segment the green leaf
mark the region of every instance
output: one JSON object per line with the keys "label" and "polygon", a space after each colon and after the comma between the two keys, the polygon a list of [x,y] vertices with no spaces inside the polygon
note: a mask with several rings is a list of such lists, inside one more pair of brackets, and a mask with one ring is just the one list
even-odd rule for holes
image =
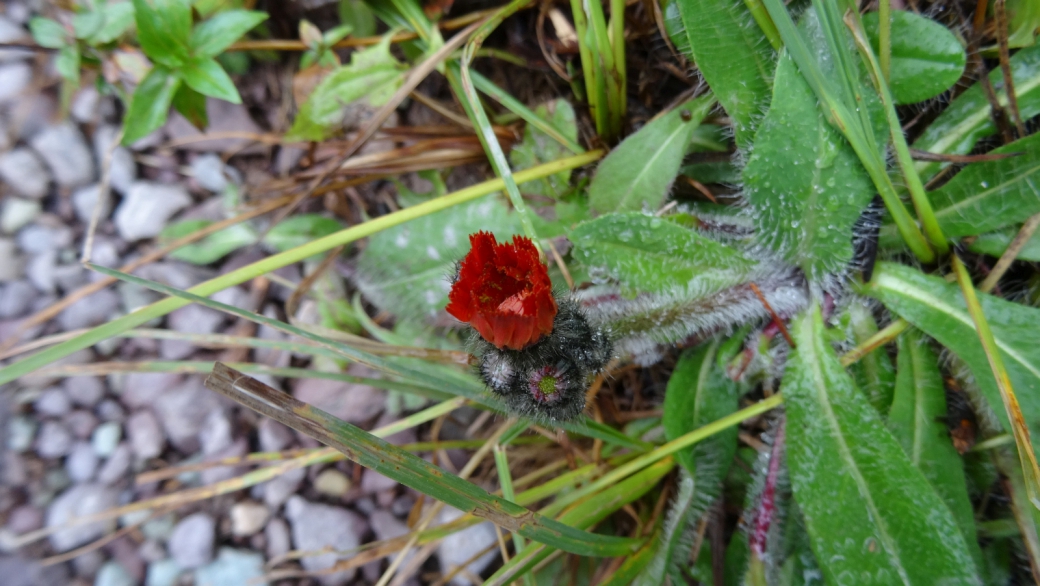
{"label": "green leaf", "polygon": [[[971,152],[978,140],[995,134],[997,130],[991,116],[991,107],[980,84],[976,83],[952,102],[927,128],[911,146],[916,149],[935,153],[964,154]],[[1028,119],[1040,113],[1040,44],[1016,52],[1010,60],[1018,106],[1023,120]],[[914,164],[924,182],[935,175],[945,164],[934,162],[918,161]],[[994,68],[989,77],[991,83],[997,91],[1000,103],[1007,107],[1007,98],[1003,89],[1003,77],[999,68]]]}
{"label": "green leaf", "polygon": [[116,40],[129,30],[134,23],[134,5],[129,2],[121,2],[117,3],[108,3],[98,10],[104,15],[104,24],[87,39],[92,45],[106,44]]}
{"label": "green leaf", "polygon": [[378,308],[391,312],[400,318],[420,323],[430,323],[443,314],[450,285],[448,279],[456,262],[469,250],[468,235],[483,230],[492,232],[500,242],[516,234],[523,234],[517,219],[498,198],[492,197],[459,206],[452,210],[426,215],[401,226],[384,231],[372,237],[359,259],[356,283],[366,298]]}
{"label": "green leaf", "polygon": [[341,24],[341,25],[328,30],[322,36],[323,41],[326,46],[330,47],[346,37],[353,32],[353,25],[349,24]]}
{"label": "green leaf", "polygon": [[[663,408],[664,412],[662,419],[666,437],[670,441],[736,411],[738,407],[739,386],[717,364],[718,341],[714,341],[696,348],[689,349],[681,355],[668,382]],[[702,512],[717,498],[722,480],[727,472],[737,447],[737,427],[731,427],[676,454],[677,461],[694,477],[698,501],[697,508]]]}
{"label": "green leaf", "polygon": [[185,84],[180,84],[173,98],[173,107],[188,120],[193,125],[200,130],[204,130],[208,125],[208,116],[206,102],[206,97]]}
{"label": "green leaf", "polygon": [[651,121],[626,139],[600,162],[589,189],[590,202],[593,208],[601,212],[639,211],[645,207],[655,211],[664,200],[678,172],[692,131],[696,128],[711,109],[714,99],[710,94],[690,101]]}
{"label": "green leaf", "polygon": [[78,84],[80,73],[80,62],[81,56],[78,47],[74,45],[69,45],[59,50],[55,63],[56,70],[62,78],[73,84]]}
{"label": "green leaf", "polygon": [[1035,134],[994,150],[993,153],[1023,153],[1022,155],[994,161],[974,163],[966,167],[944,186],[929,193],[937,219],[945,235],[952,238],[981,234],[1022,222],[1040,211],[1040,134]]}
{"label": "green leaf", "polygon": [[[963,73],[966,62],[965,50],[951,31],[941,24],[911,11],[895,10],[891,12],[891,66],[889,84],[895,101],[900,104],[916,103],[935,97],[953,86]],[[871,12],[863,16],[863,25],[876,54],[879,54],[878,31],[878,12]]]}
{"label": "green leaf", "polygon": [[732,119],[737,143],[742,147],[750,146],[757,124],[770,99],[775,62],[775,55],[767,39],[749,12],[744,0],[673,0],[678,9],[685,43],[677,40],[676,46],[689,46],[693,60],[719,102]]}
{"label": "green leaf", "polygon": [[299,214],[287,218],[272,228],[268,232],[264,242],[280,252],[294,248],[341,230],[342,226],[337,220],[316,214]]}
{"label": "green leaf", "polygon": [[741,282],[755,268],[755,263],[742,255],[736,250],[667,220],[638,213],[608,214],[579,225],[571,235],[574,258],[600,274],[619,282],[623,290],[630,296],[640,292],[661,292],[679,287],[695,291],[716,290]]}
{"label": "green leaf", "polygon": [[826,121],[819,108],[817,98],[798,70],[790,56],[785,52],[778,63],[772,103],[756,134],[754,147],[743,173],[745,196],[752,207],[759,242],[790,263],[801,267],[815,282],[844,269],[852,259],[852,228],[876,191],[855,152],[838,130]]}
{"label": "green leaf", "polygon": [[901,445],[912,463],[920,470],[949,508],[959,526],[968,548],[977,564],[981,564],[982,558],[977,540],[974,511],[966,486],[963,462],[952,442],[946,423],[947,409],[945,390],[938,365],[939,359],[926,340],[912,327],[898,338],[898,371],[893,404],[887,420],[888,428]]}
{"label": "green leaf", "polygon": [[[1002,255],[1019,231],[1018,227],[1012,229],[980,235],[968,245],[968,250],[978,254],[985,254],[997,258]],[[1015,259],[1035,262],[1040,261],[1040,231],[1036,231],[1017,255]]]}
{"label": "green leaf", "polygon": [[[170,253],[169,257],[198,265],[207,265],[219,260],[231,252],[255,242],[257,235],[255,231],[246,224],[238,224],[208,235],[198,242],[181,247]],[[212,224],[210,220],[186,220],[169,225],[159,234],[160,242],[166,243],[193,233]]]}
{"label": "green leaf", "polygon": [[74,34],[76,39],[88,39],[99,31],[104,24],[105,20],[105,14],[100,10],[92,10],[84,12],[80,12],[73,15],[71,20]]}
{"label": "green leaf", "polygon": [[1007,0],[1006,6],[1009,17],[1009,32],[1008,43],[1011,48],[1019,48],[1035,45],[1037,32],[1040,28],[1040,4],[1032,0]]}
{"label": "green leaf", "polygon": [[54,49],[60,49],[68,45],[70,35],[63,26],[56,21],[48,18],[40,17],[33,17],[28,24],[32,35],[36,43],[43,47]]}
{"label": "green leaf", "polygon": [[202,94],[237,104],[241,103],[241,98],[231,79],[219,64],[213,58],[203,58],[201,59],[194,59],[185,64],[180,71],[183,80],[189,87]]}
{"label": "green leaf", "polygon": [[[667,583],[667,577],[678,570],[677,566],[685,561],[689,547],[688,530],[690,524],[696,521],[697,517],[693,512],[695,500],[695,488],[699,488],[699,483],[688,473],[684,471],[680,476],[678,483],[678,491],[669,509],[666,521],[661,531],[654,537],[655,543],[653,556],[644,569],[630,582],[634,586],[657,586]],[[734,448],[736,438],[734,433]]]}
{"label": "green leaf", "polygon": [[166,120],[171,103],[180,83],[180,79],[171,71],[161,66],[155,66],[138,85],[131,98],[124,121],[124,133],[123,144],[128,145],[148,135],[160,127]]}
{"label": "green leaf", "polygon": [[376,35],[376,19],[371,9],[362,0],[340,0],[338,6],[338,12],[340,20],[344,25],[351,25],[355,33],[359,37],[366,37]]}
{"label": "green leaf", "polygon": [[350,121],[351,111],[355,112],[366,106],[378,106],[385,104],[403,80],[404,74],[399,63],[389,54],[389,37],[384,37],[380,44],[352,54],[351,63],[335,70],[322,80],[301,107],[286,138],[292,140],[323,140]]}
{"label": "green leaf", "polygon": [[797,347],[788,362],[781,389],[787,410],[788,465],[795,499],[803,512],[814,552],[828,584],[975,584],[979,582],[975,565],[950,511],[882,423],[880,417],[855,388],[824,335],[822,316],[817,306],[792,321],[792,331]]}
{"label": "green leaf", "polygon": [[[896,370],[885,348],[880,346],[849,367],[849,371],[860,390],[864,392],[871,405],[881,414],[887,413],[891,406],[896,376]],[[877,332],[878,328],[868,304],[862,299],[854,299],[849,306],[850,325],[853,344],[861,344]]]}
{"label": "green leaf", "polygon": [[139,42],[146,55],[156,63],[175,69],[182,65],[188,58],[188,44],[191,31],[191,8],[188,0],[133,0]]}
{"label": "green leaf", "polygon": [[[949,349],[968,365],[990,408],[1006,430],[1010,432],[1006,411],[990,367],[959,287],[940,278],[926,275],[912,268],[885,262],[878,264],[867,292],[882,301],[888,309],[902,317]],[[1036,342],[1040,324],[1040,310],[979,293],[978,298],[991,329],[1032,437],[1034,450],[1040,451],[1040,346]]]}
{"label": "green leaf", "polygon": [[[557,160],[568,155],[570,151],[547,134],[530,124],[526,124],[522,141],[513,147],[509,154],[509,159],[514,172]],[[536,115],[545,120],[564,136],[573,141],[577,141],[578,131],[575,113],[572,105],[566,99],[558,99],[538,106],[534,111]],[[556,199],[570,191],[571,170],[567,170],[526,184],[523,189],[524,193],[544,196]]]}
{"label": "green leaf", "polygon": [[267,12],[244,10],[229,10],[220,13],[197,25],[191,33],[189,43],[190,49],[193,56],[206,58],[215,57],[250,30],[268,18]]}

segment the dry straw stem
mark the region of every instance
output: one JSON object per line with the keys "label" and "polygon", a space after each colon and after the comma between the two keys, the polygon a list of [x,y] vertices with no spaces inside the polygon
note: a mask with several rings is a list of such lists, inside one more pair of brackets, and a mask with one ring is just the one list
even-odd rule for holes
{"label": "dry straw stem", "polygon": [[1040,213],[1032,216],[1025,222],[1016,236],[1009,245],[996,264],[978,288],[978,290],[988,294],[996,286],[1000,279],[1009,268],[1020,252],[1030,240],[1040,225]]}

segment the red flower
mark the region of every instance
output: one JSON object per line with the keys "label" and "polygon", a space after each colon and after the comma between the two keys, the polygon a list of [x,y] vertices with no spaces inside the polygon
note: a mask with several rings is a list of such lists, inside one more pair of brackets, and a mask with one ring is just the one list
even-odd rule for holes
{"label": "red flower", "polygon": [[459,272],[450,292],[446,311],[461,321],[469,323],[486,340],[500,349],[504,347],[519,350],[531,344],[552,331],[558,307],[551,291],[551,285],[546,266],[540,262],[538,252],[529,238],[514,236],[512,244],[506,243],[499,244],[491,233],[479,232],[470,236],[471,250],[461,262]]}

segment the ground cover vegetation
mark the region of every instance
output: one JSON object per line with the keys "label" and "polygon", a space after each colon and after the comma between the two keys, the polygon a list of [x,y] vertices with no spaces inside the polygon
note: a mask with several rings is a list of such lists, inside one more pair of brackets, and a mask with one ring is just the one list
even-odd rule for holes
{"label": "ground cover vegetation", "polygon": [[[517,0],[496,6],[398,0],[343,1],[312,24],[264,2],[205,0],[91,1],[33,20],[34,42],[53,51],[68,92],[86,80],[120,97],[124,110],[123,144],[133,144],[159,129],[173,109],[202,129],[207,126],[206,97],[240,103],[237,83],[268,63],[293,63],[292,125],[265,140],[304,151],[292,175],[228,194],[229,220],[173,222],[162,236],[169,255],[204,266],[261,241],[274,253],[187,290],[90,263],[103,276],[158,291],[161,300],[2,366],[0,384],[36,373],[75,374],[59,361],[76,351],[134,331],[194,302],[290,335],[285,341],[237,338],[242,347],[279,346],[314,359],[280,369],[253,363],[152,362],[103,368],[205,372],[210,389],[331,446],[295,454],[249,454],[257,469],[228,481],[132,503],[107,514],[174,506],[244,489],[292,469],[347,458],[465,513],[445,526],[433,524],[441,505],[419,499],[406,536],[344,552],[334,571],[388,557],[380,585],[421,568],[430,544],[485,519],[499,527],[499,559],[483,575],[486,584],[1020,584],[1040,582],[1040,345],[1040,234],[1040,60],[1038,3],[1018,1],[681,0],[554,3]],[[321,377],[390,389],[408,416],[373,433],[344,422],[257,379]],[[435,465],[446,442],[400,447],[379,439],[407,427],[434,428],[464,405],[491,414],[474,427],[469,463],[452,473]],[[307,272],[284,304],[285,321],[215,301],[214,293],[302,262]],[[508,265],[538,321],[517,325],[496,313],[516,296],[489,304],[488,272]],[[414,99],[443,117],[427,126],[383,125]],[[318,305],[317,321],[295,319],[304,299]],[[351,362],[373,369],[371,378],[345,374]],[[468,182],[451,183],[452,167],[469,169]],[[325,212],[305,213],[315,195],[325,198]],[[457,282],[474,288],[472,299],[451,288]],[[537,345],[537,358],[516,357]]]}

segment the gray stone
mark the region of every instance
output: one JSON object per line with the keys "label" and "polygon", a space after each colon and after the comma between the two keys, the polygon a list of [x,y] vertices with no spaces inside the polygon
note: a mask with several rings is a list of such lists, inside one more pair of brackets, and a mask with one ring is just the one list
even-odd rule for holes
{"label": "gray stone", "polygon": [[76,377],[68,377],[62,382],[62,387],[72,403],[80,406],[89,407],[95,406],[105,395],[105,386],[103,381],[99,377],[85,376],[78,376]]}
{"label": "gray stone", "polygon": [[50,387],[43,390],[34,402],[33,406],[36,412],[46,416],[57,417],[63,416],[71,410],[71,402],[65,392],[59,387]]}
{"label": "gray stone", "polygon": [[231,423],[227,416],[221,411],[211,411],[206,417],[206,420],[199,434],[199,439],[203,454],[207,456],[211,456],[231,446],[233,441]]}
{"label": "gray stone", "polygon": [[[23,197],[36,200],[41,199],[47,195],[50,178],[49,174],[40,158],[31,150],[27,148],[18,148],[0,155],[0,179],[16,194]],[[3,84],[3,68],[0,68],[0,84]],[[2,101],[2,89],[0,89],[0,101]]]}
{"label": "gray stone", "polygon": [[221,158],[217,155],[212,153],[207,153],[195,158],[190,165],[192,175],[199,185],[208,190],[215,193],[221,193],[227,185],[227,178],[224,173],[225,165]]}
{"label": "gray stone", "polygon": [[294,438],[293,433],[289,428],[278,422],[268,418],[262,418],[259,423],[257,431],[259,447],[262,452],[279,452],[285,450],[292,442]]}
{"label": "gray stone", "polygon": [[76,126],[70,122],[63,122],[45,128],[30,140],[30,145],[43,159],[51,171],[56,183],[61,187],[71,189],[89,184],[96,178],[93,156],[82,134]]}
{"label": "gray stone", "polygon": [[120,235],[124,240],[133,241],[157,236],[172,216],[192,203],[190,196],[183,187],[138,181],[133,183],[115,213],[115,224]]}
{"label": "gray stone", "polygon": [[36,440],[36,451],[42,458],[58,458],[66,455],[72,446],[73,440],[71,433],[60,423],[55,421],[46,421],[40,426],[40,430]]}
{"label": "gray stone", "polygon": [[[32,42],[32,39],[28,31],[13,20],[5,16],[0,16],[0,43],[23,42]],[[34,54],[32,51],[20,49],[0,49],[0,62],[33,58]]]}
{"label": "gray stone", "polygon": [[182,519],[175,527],[168,543],[168,549],[171,557],[181,568],[192,569],[200,567],[207,564],[212,560],[216,526],[214,519],[205,513],[195,513]]}
{"label": "gray stone", "polygon": [[98,426],[93,433],[91,443],[95,452],[99,457],[106,458],[112,455],[118,445],[122,435],[122,428],[121,424],[115,421],[109,421]]}
{"label": "gray stone", "polygon": [[178,566],[176,562],[170,559],[164,559],[149,564],[147,570],[145,586],[175,586],[182,569]]}
{"label": "gray stone", "polygon": [[93,478],[99,464],[99,460],[97,455],[89,443],[81,441],[74,444],[66,458],[65,465],[66,471],[73,482],[80,483],[88,482]]}
{"label": "gray stone", "polygon": [[124,409],[120,403],[114,400],[106,399],[95,408],[98,415],[103,421],[116,422],[122,422],[125,418],[126,414]]}
{"label": "gray stone", "polygon": [[273,559],[286,554],[291,550],[291,545],[289,528],[286,522],[280,518],[275,518],[268,522],[264,533],[267,543],[266,552],[269,559]]}
{"label": "gray stone", "polygon": [[126,443],[121,443],[115,449],[102,466],[98,473],[97,480],[105,485],[111,485],[115,484],[125,477],[130,469],[133,455],[130,446]]}
{"label": "gray stone", "polygon": [[343,497],[350,489],[351,483],[347,476],[340,471],[334,468],[328,468],[320,473],[315,479],[313,483],[315,489],[318,493],[335,498]]}
{"label": "gray stone", "polygon": [[263,484],[264,491],[263,498],[265,504],[273,510],[279,508],[292,496],[298,491],[305,476],[305,470],[297,468],[286,472]]}
{"label": "gray stone", "polygon": [[38,217],[43,210],[39,201],[29,200],[13,197],[5,197],[4,200],[3,210],[0,214],[0,230],[6,233],[11,234],[17,231],[30,223]]}
{"label": "gray stone", "polygon": [[260,586],[266,585],[267,581],[263,580],[264,572],[263,568],[264,562],[263,556],[258,553],[226,547],[222,547],[216,560],[206,566],[199,568],[195,571],[195,586],[238,586],[244,584]]}
{"label": "gray stone", "polygon": [[157,540],[148,539],[138,549],[138,556],[147,563],[150,563],[168,558],[165,547]]}
{"label": "gray stone", "polygon": [[[484,522],[451,534],[445,538],[438,547],[437,552],[442,572],[446,573],[470,559],[474,553],[480,551],[497,542],[497,537],[494,527],[491,523]],[[479,575],[499,554],[496,549],[487,553],[471,563],[465,568],[474,575]],[[449,507],[445,507],[438,516],[438,524],[452,522],[463,514],[456,509]],[[459,586],[465,586],[473,583],[462,574],[457,574],[450,583]]]}
{"label": "gray stone", "polygon": [[182,384],[163,393],[155,402],[155,411],[162,423],[169,441],[179,450],[186,454],[193,454],[199,447],[198,436],[210,412],[221,408],[213,393],[203,386],[199,377],[190,377]]}
{"label": "gray stone", "polygon": [[[189,334],[209,334],[217,332],[225,319],[224,315],[214,310],[195,304],[191,304],[171,312],[167,318],[167,327],[174,331]],[[196,347],[191,342],[184,340],[163,339],[160,345],[160,356],[167,360],[179,360],[189,357]]]}
{"label": "gray stone", "polygon": [[[219,466],[202,470],[199,474],[201,482],[205,485],[209,485],[226,480],[245,472],[244,468],[240,466]],[[207,454],[207,458],[215,460],[220,460],[244,457],[249,451],[249,447],[248,443],[244,438],[240,438],[227,447],[213,453]]]}
{"label": "gray stone", "polygon": [[64,418],[63,422],[67,429],[78,439],[85,439],[90,438],[94,430],[99,423],[97,417],[92,413],[83,409],[77,410],[70,413]]}
{"label": "gray stone", "polygon": [[[93,217],[94,211],[100,192],[100,184],[93,184],[77,189],[72,195],[72,199],[73,208],[77,218],[82,222],[89,225]],[[103,220],[108,217],[112,207],[112,197],[106,197],[100,213],[99,219]]]}
{"label": "gray stone", "polygon": [[17,242],[20,249],[29,254],[38,254],[51,251],[59,251],[70,246],[73,241],[73,234],[69,227],[63,225],[53,226],[38,223],[27,227],[20,231],[17,236]]}
{"label": "gray stone", "polygon": [[103,323],[110,319],[114,313],[118,311],[121,301],[118,293],[110,289],[103,289],[87,297],[82,298],[66,308],[58,315],[58,322],[64,330],[68,331],[87,328]]}
{"label": "gray stone", "polygon": [[159,456],[162,452],[165,439],[158,420],[150,410],[144,409],[134,413],[126,422],[126,431],[132,450],[139,460],[147,460]]}
{"label": "gray stone", "polygon": [[[35,289],[28,281],[20,280],[9,282],[0,288],[0,318],[13,318],[25,315],[38,295]],[[0,268],[0,281],[5,281],[3,272],[7,268]],[[3,245],[0,243],[0,255],[4,255]],[[0,256],[10,261],[11,256]],[[0,263],[8,268],[11,263]]]}
{"label": "gray stone", "polygon": [[[112,152],[109,170],[110,186],[117,192],[123,195],[127,194],[130,188],[137,177],[137,170],[136,163],[130,150],[122,146],[116,146]],[[119,128],[109,125],[98,127],[94,134],[94,146],[98,159],[99,169],[101,169],[105,158],[119,134]]]}
{"label": "gray stone", "polygon": [[123,403],[132,408],[137,408],[153,406],[155,402],[164,392],[177,386],[182,382],[182,376],[175,373],[152,373],[136,372],[127,374],[123,380],[123,390],[120,397]]}
{"label": "gray stone", "polygon": [[136,586],[136,582],[132,576],[124,569],[122,565],[115,561],[109,561],[102,566],[98,572],[93,586]]}
{"label": "gray stone", "polygon": [[26,275],[30,281],[39,292],[52,294],[56,292],[57,251],[50,251],[33,256],[28,263],[25,270]]}
{"label": "gray stone", "polygon": [[[293,394],[298,400],[312,405],[350,423],[359,424],[371,420],[381,412],[385,405],[385,395],[383,391],[367,385],[344,383],[335,380],[309,379],[299,379],[295,382]],[[357,367],[353,365],[347,371],[354,375],[357,371]]]}
{"label": "gray stone", "polygon": [[261,504],[250,501],[245,501],[234,504],[230,511],[231,527],[232,535],[239,537],[245,537],[253,535],[263,529],[270,515],[267,507]]}
{"label": "gray stone", "polygon": [[[6,104],[15,101],[25,90],[31,81],[32,75],[32,69],[30,65],[26,63],[18,62],[0,66],[0,104]],[[5,50],[0,49],[0,55]]]}
{"label": "gray stone", "polygon": [[[372,530],[375,535],[377,540],[388,540],[407,535],[411,531],[406,524],[398,519],[388,511],[382,510],[376,510],[371,513],[368,518]],[[414,548],[409,551],[402,565],[407,565],[415,550]]]}
{"label": "gray stone", "polygon": [[[309,551],[318,550],[328,547],[338,550],[349,550],[359,546],[359,533],[363,533],[364,520],[354,513],[341,508],[309,502],[299,496],[292,496],[286,506],[286,515],[291,523],[293,543],[296,549]],[[338,560],[348,558],[332,552],[318,556],[308,556],[300,560],[304,569],[314,572],[331,568]],[[345,584],[354,577],[355,570],[350,569],[321,577],[322,583],[328,586]]]}
{"label": "gray stone", "polygon": [[106,561],[106,557],[100,550],[92,550],[80,555],[72,560],[73,567],[77,576],[92,582]]}
{"label": "gray stone", "polygon": [[43,527],[44,519],[44,514],[41,509],[30,505],[22,505],[14,509],[9,513],[6,527],[16,535],[26,533]]}
{"label": "gray stone", "polygon": [[83,123],[91,123],[96,122],[98,115],[98,108],[101,96],[94,86],[89,85],[79,89],[72,98],[69,111],[72,117],[77,121]]}
{"label": "gray stone", "polygon": [[372,470],[367,469],[363,472],[361,484],[361,489],[364,494],[371,495],[396,488],[397,482],[379,473]]}
{"label": "gray stone", "polygon": [[[206,106],[209,125],[206,130],[207,135],[217,135],[227,132],[263,133],[263,130],[253,121],[245,106],[207,97]],[[199,152],[219,152],[234,151],[242,154],[260,151],[250,140],[239,138],[221,138],[212,140],[196,140],[183,145],[182,149]],[[178,113],[172,111],[165,129],[170,139],[199,138],[203,133]]]}
{"label": "gray stone", "polygon": [[[6,260],[0,264],[0,282],[8,282],[14,285],[23,277],[24,262],[21,256],[17,253],[14,241],[8,238],[0,238],[0,257]],[[23,289],[15,288],[9,292],[0,293],[0,312],[6,314],[10,311],[11,315],[0,315],[0,317],[13,317],[18,316],[25,312],[33,298],[26,295]],[[10,285],[4,288],[6,290]]]}
{"label": "gray stone", "polygon": [[[80,484],[72,487],[52,502],[47,512],[47,527],[62,527],[72,519],[96,514],[114,507],[118,504],[118,493],[114,490],[98,484]],[[50,535],[51,546],[57,551],[62,552],[84,545],[98,538],[114,528],[115,520],[75,525],[62,529]]]}

